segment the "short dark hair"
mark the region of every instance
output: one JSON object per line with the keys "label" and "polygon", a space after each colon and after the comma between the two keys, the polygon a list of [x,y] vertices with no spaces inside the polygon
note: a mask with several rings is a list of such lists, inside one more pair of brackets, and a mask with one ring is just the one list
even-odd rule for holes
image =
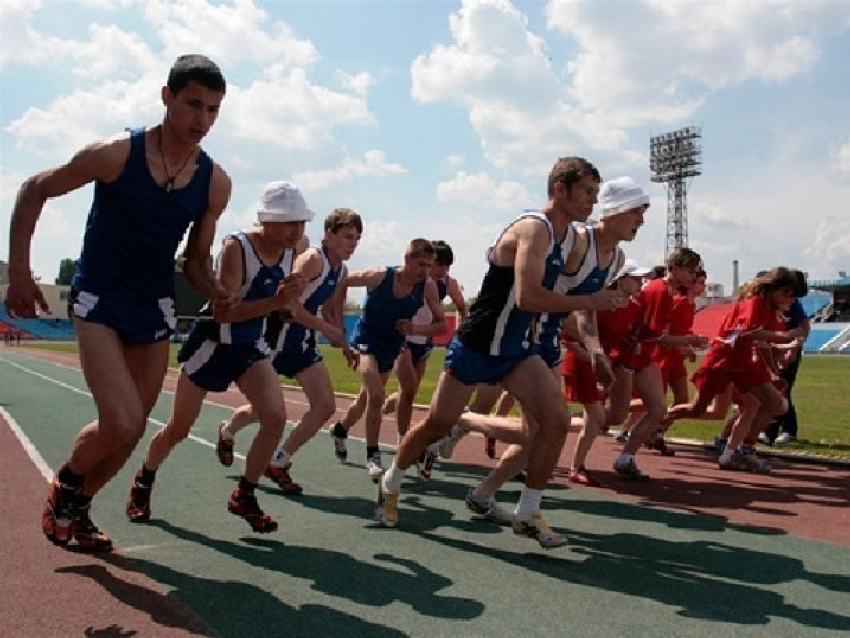
{"label": "short dark hair", "polygon": [[324,222],[324,231],[335,233],[345,227],[351,226],[360,233],[364,232],[361,216],[352,209],[343,207],[334,209],[326,218]]}
{"label": "short dark hair", "polygon": [[796,295],[799,298],[805,297],[808,293],[808,287],[807,283],[806,274],[799,270],[792,270],[797,280]]}
{"label": "short dark hair", "polygon": [[560,182],[564,184],[568,192],[573,188],[571,187],[587,176],[593,177],[598,183],[602,181],[601,175],[596,167],[586,159],[579,157],[564,157],[556,160],[550,172],[548,180],[547,191],[548,196],[551,197],[554,192],[554,184]]}
{"label": "short dark hair", "polygon": [[444,240],[432,240],[431,242],[435,250],[435,261],[438,265],[447,266],[452,266],[454,259],[452,248]]}
{"label": "short dark hair", "polygon": [[186,54],[178,57],[171,68],[168,76],[167,85],[172,94],[176,94],[188,85],[190,81],[194,81],[211,90],[221,92],[223,95],[226,91],[226,83],[220,68],[208,57],[198,54]]}
{"label": "short dark hair", "polygon": [[406,255],[413,257],[422,256],[435,256],[435,248],[429,240],[418,238],[411,241],[406,251]]}

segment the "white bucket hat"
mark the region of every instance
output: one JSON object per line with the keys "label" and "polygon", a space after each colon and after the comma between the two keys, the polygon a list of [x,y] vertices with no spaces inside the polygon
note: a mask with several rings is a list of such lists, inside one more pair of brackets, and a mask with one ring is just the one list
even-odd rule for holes
{"label": "white bucket hat", "polygon": [[601,218],[613,216],[636,208],[649,206],[650,198],[632,177],[620,177],[603,183],[601,187],[599,199],[602,210]]}
{"label": "white bucket hat", "polygon": [[314,217],[314,212],[309,209],[300,190],[294,183],[286,181],[276,181],[266,185],[257,207],[257,217],[258,223],[269,222],[310,222]]}
{"label": "white bucket hat", "polygon": [[640,266],[633,259],[626,259],[623,266],[617,273],[613,280],[617,280],[623,277],[645,277],[651,273],[653,269]]}

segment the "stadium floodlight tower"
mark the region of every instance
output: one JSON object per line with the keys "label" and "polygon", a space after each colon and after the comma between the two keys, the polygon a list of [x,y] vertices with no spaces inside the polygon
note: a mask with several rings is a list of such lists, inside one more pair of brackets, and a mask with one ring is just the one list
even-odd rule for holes
{"label": "stadium floodlight tower", "polygon": [[701,139],[702,135],[699,127],[692,126],[650,137],[650,159],[651,181],[667,184],[668,199],[667,218],[667,235],[665,251],[665,261],[674,250],[688,246],[687,213],[687,179],[702,174]]}

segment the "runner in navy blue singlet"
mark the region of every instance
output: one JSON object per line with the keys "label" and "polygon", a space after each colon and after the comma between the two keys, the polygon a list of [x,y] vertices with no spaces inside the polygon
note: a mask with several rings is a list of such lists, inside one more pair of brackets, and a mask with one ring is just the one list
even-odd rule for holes
{"label": "runner in navy blue singlet", "polygon": [[430,443],[447,435],[455,423],[463,430],[478,430],[509,442],[522,443],[525,435],[518,420],[462,412],[478,383],[501,383],[540,424],[531,441],[527,480],[512,521],[515,533],[536,539],[544,548],[562,546],[567,540],[549,527],[538,510],[543,490],[555,466],[569,421],[569,412],[554,377],[534,349],[532,323],[537,314],[545,312],[563,313],[578,309],[615,308],[625,302],[622,295],[605,291],[587,297],[570,297],[551,290],[564,266],[563,242],[570,222],[587,219],[596,200],[600,179],[597,169],[581,158],[559,158],[547,179],[548,203],[539,214],[524,215],[510,224],[488,251],[489,268],[466,321],[459,327],[446,356],[446,368],[439,380],[426,419],[410,429],[400,444],[395,460],[381,481],[377,517],[382,526],[395,527],[398,522],[398,499],[404,473]]}
{"label": "runner in navy blue singlet", "polygon": [[94,197],[87,223],[69,305],[79,347],[81,366],[97,407],[98,419],[81,429],[64,464],[56,472],[42,516],[43,531],[51,542],[63,546],[73,541],[86,550],[109,551],[112,541],[95,526],[90,517],[92,497],[121,469],[145,431],[148,416],[159,395],[167,368],[170,336],[174,328],[174,266],[176,250],[188,230],[183,269],[190,283],[209,299],[216,299],[220,305],[232,301],[212,275],[210,252],[218,219],[230,198],[231,179],[199,146],[215,122],[227,87],[218,65],[202,55],[183,55],[176,60],[160,93],[166,112],[160,125],[122,133],[83,148],[68,162],[28,178],[19,191],[11,221],[9,283],[5,304],[12,317],[32,317],[49,308],[33,278],[29,262],[32,235],[46,201],[94,183]]}
{"label": "runner in navy blue singlet", "polygon": [[[351,348],[359,353],[358,371],[361,377],[361,385],[357,398],[349,407],[343,419],[333,426],[332,433],[337,459],[347,460],[346,433],[365,413],[367,454],[366,468],[371,478],[377,482],[383,471],[379,446],[379,441],[386,382],[407,336],[440,334],[445,328],[444,315],[438,296],[437,285],[429,276],[434,262],[434,247],[426,239],[414,239],[408,246],[405,252],[403,265],[399,267],[375,268],[352,272],[347,279],[347,287],[367,287],[367,293],[362,313],[353,330],[350,340]],[[433,315],[430,325],[414,325],[412,319],[423,303],[427,304]]]}
{"label": "runner in navy blue singlet", "polygon": [[[307,283],[299,303],[293,305],[293,322],[281,322],[276,331],[271,331],[266,335],[275,351],[273,365],[277,373],[297,380],[304,391],[309,407],[295,428],[275,452],[264,475],[275,482],[285,495],[298,495],[303,491],[300,485],[293,481],[289,473],[293,456],[336,412],[336,401],[331,379],[316,342],[316,331],[321,332],[334,347],[342,348],[349,361],[356,357],[346,342],[343,321],[344,285],[347,275],[346,262],[354,253],[364,228],[360,216],[348,208],[337,208],[324,221],[324,236],[321,246],[309,249],[297,258],[293,272],[302,276]],[[221,422],[216,452],[220,462],[228,467],[233,461],[233,440],[237,432],[258,419],[252,404],[247,404],[235,409],[229,420]]]}
{"label": "runner in navy blue singlet", "polygon": [[278,524],[260,508],[254,492],[281,437],[286,420],[285,402],[270,358],[272,353],[266,339],[267,316],[274,312],[292,315],[292,304],[297,302],[305,287],[304,277],[293,273],[294,258],[306,248],[304,225],[314,217],[298,188],[290,182],[272,182],[266,186],[257,210],[258,226],[226,237],[216,263],[217,276],[224,288],[238,299],[238,304],[226,307],[212,306],[212,319],[196,323],[178,356],[181,367],[171,413],[165,427],[154,434],[149,443],[142,466],[136,475],[126,509],[127,517],[135,523],[150,519],[150,500],[156,473],[175,446],[187,437],[198,416],[207,392],[223,392],[234,382],[261,415],[259,428],[246,456],[245,468],[227,505],[230,512],[246,520],[254,531],[264,533],[275,531]]}

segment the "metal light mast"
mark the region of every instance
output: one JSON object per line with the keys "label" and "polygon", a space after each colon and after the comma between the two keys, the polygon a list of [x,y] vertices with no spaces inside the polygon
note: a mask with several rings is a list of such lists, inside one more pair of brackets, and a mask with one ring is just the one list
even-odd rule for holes
{"label": "metal light mast", "polygon": [[667,183],[668,200],[667,217],[667,235],[665,251],[665,260],[675,249],[688,246],[687,215],[687,178],[701,175],[701,128],[692,126],[675,131],[650,137],[650,160],[651,182]]}

